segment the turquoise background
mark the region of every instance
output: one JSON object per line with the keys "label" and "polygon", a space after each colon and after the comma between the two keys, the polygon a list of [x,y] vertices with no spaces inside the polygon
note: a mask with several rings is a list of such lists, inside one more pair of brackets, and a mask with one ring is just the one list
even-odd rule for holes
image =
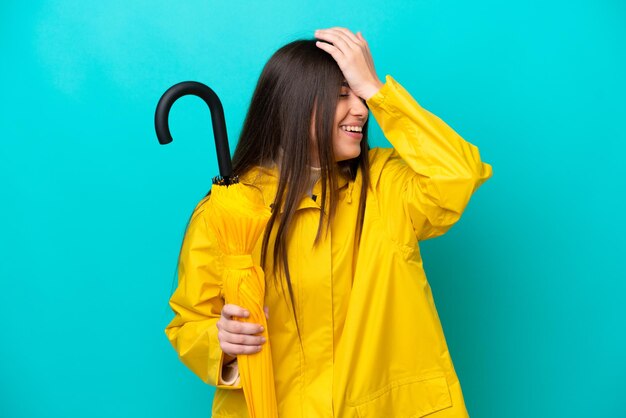
{"label": "turquoise background", "polygon": [[[1,417],[209,417],[213,392],[181,364],[162,331],[172,317],[167,303],[175,277],[175,264],[185,225],[196,202],[209,190],[211,177],[217,173],[208,111],[199,99],[186,97],[175,105],[170,117],[174,143],[158,146],[152,124],[157,99],[173,83],[194,79],[214,87],[223,101],[231,143],[234,147],[258,74],[273,51],[293,39],[312,36],[314,29],[338,25],[362,31],[370,43],[380,78],[391,73],[422,105],[445,120],[465,138],[480,147],[482,159],[493,164],[495,176],[476,193],[462,220],[445,236],[423,244],[425,264],[470,413],[474,417],[626,417],[624,397],[626,370],[626,282],[624,273],[626,112],[626,3],[619,1],[420,1],[266,2],[220,1],[118,1],[96,2],[60,0],[23,2],[3,1],[0,7],[1,89],[0,136],[0,275],[1,279],[0,408]],[[372,128],[373,143],[386,144],[378,128]]]}

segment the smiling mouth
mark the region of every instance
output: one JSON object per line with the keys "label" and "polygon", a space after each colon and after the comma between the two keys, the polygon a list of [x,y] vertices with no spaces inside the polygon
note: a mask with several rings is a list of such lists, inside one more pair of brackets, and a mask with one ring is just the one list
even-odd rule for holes
{"label": "smiling mouth", "polygon": [[362,127],[360,126],[343,125],[339,127],[344,131],[348,132],[361,133],[362,131]]}

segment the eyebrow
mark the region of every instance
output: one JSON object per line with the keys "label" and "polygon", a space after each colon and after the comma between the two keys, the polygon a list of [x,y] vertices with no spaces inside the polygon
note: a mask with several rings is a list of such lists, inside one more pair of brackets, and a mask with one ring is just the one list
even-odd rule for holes
{"label": "eyebrow", "polygon": [[344,87],[349,87],[349,83],[348,85],[347,81],[342,81],[341,86]]}

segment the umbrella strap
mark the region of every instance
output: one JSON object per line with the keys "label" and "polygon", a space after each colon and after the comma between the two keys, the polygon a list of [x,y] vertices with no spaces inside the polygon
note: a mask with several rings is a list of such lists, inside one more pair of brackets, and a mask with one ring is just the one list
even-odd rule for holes
{"label": "umbrella strap", "polygon": [[223,260],[225,268],[232,269],[244,269],[253,268],[254,266],[251,254],[246,254],[244,255],[224,255]]}

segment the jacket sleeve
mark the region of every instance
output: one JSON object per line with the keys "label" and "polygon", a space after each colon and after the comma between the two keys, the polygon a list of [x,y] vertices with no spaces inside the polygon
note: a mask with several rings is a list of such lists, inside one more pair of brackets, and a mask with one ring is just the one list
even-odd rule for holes
{"label": "jacket sleeve", "polygon": [[[416,238],[422,240],[442,235],[459,219],[473,192],[492,175],[492,166],[481,161],[477,147],[464,140],[449,126],[439,118],[420,106],[406,90],[388,74],[385,83],[376,94],[367,100],[368,106],[394,150],[386,153],[379,153],[378,161],[372,161],[372,184],[378,189],[382,200],[397,205],[401,203],[400,211],[410,218]],[[374,171],[377,164],[379,168],[378,174]]]}
{"label": "jacket sleeve", "polygon": [[168,303],[176,315],[165,330],[167,337],[177,352],[181,361],[207,384],[228,389],[239,389],[242,385],[222,384],[221,374],[223,359],[223,355],[217,335],[218,331],[216,324],[221,315],[221,311],[224,304],[221,277],[223,269],[220,251],[215,238],[208,228],[204,213],[204,205],[209,199],[205,198],[196,207],[186,231],[178,262],[178,286]]}

